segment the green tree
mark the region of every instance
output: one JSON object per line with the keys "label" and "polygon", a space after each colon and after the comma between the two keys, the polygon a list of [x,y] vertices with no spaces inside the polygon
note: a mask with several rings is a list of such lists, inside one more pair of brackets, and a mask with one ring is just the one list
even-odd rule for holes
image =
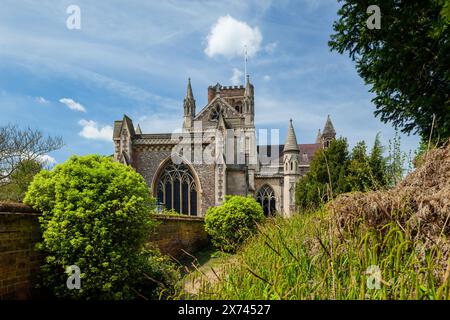
{"label": "green tree", "polygon": [[310,171],[297,183],[296,192],[296,201],[298,206],[304,209],[316,207],[321,203],[327,201],[336,195],[351,190],[347,180],[349,156],[347,140],[344,138],[340,138],[331,142],[329,147],[325,150],[321,150],[317,152],[311,162]]}
{"label": "green tree", "polygon": [[[149,251],[144,248],[149,234],[155,224],[150,214],[154,206],[154,199],[150,197],[150,192],[142,176],[135,172],[131,167],[115,162],[110,158],[94,155],[82,157],[73,156],[66,162],[57,166],[51,171],[44,170],[36,175],[23,201],[43,213],[39,219],[44,237],[38,248],[47,255],[42,270],[42,281],[44,286],[52,291],[55,296],[61,298],[102,299],[132,299],[141,295],[151,298],[156,293],[160,283],[168,285],[175,278],[175,274],[168,263],[155,250]],[[81,271],[81,290],[69,290],[66,286],[67,275],[66,268],[72,265],[78,266]]]}
{"label": "green tree", "polygon": [[386,168],[386,179],[388,187],[393,187],[399,182],[403,179],[406,170],[406,166],[407,156],[401,149],[401,138],[396,130],[395,136],[389,140],[388,155],[386,159],[387,163]]}
{"label": "green tree", "polygon": [[347,181],[352,191],[368,191],[373,189],[374,185],[374,180],[372,176],[372,170],[367,156],[366,145],[364,141],[362,141],[357,143],[353,149],[350,161],[348,166],[348,170]]}
{"label": "green tree", "polygon": [[0,185],[0,200],[9,200],[18,202],[22,201],[24,197],[29,185],[33,179],[36,174],[43,169],[43,165],[41,162],[34,160],[24,160],[17,165],[15,169],[7,180],[7,182]]}
{"label": "green tree", "polygon": [[384,151],[384,148],[381,143],[380,138],[380,134],[378,133],[375,138],[375,140],[369,158],[369,162],[371,170],[371,174],[373,182],[373,188],[377,189],[381,189],[387,187],[386,171],[387,169],[386,164],[386,160],[383,155]]}
{"label": "green tree", "polygon": [[231,196],[227,196],[225,201],[221,206],[211,207],[207,210],[205,217],[205,229],[212,239],[213,244],[220,249],[227,252],[235,252],[246,239],[256,232],[257,223],[262,222],[265,218],[263,210],[259,203],[253,197]]}
{"label": "green tree", "polygon": [[29,128],[21,129],[16,125],[9,124],[5,126],[0,126],[0,185],[5,185],[9,183],[11,177],[15,172],[17,168],[25,163],[28,161],[42,162],[41,159],[49,153],[59,149],[64,145],[61,137],[47,137],[40,131]]}
{"label": "green tree", "polygon": [[[380,117],[383,122],[390,122],[405,133],[418,132],[424,138],[428,138],[431,131],[433,115],[436,115],[433,139],[437,140],[450,137],[450,43],[449,39],[450,21],[450,6],[448,0],[413,0],[407,1],[385,0],[364,1],[354,0],[341,0],[342,6],[338,12],[339,18],[334,24],[334,32],[328,46],[340,53],[347,52],[352,60],[356,62],[356,68],[359,74],[370,87],[370,91],[375,94],[373,101],[376,107],[375,115]],[[378,5],[381,11],[381,29],[370,30],[365,23],[371,14],[366,12],[369,5]]]}

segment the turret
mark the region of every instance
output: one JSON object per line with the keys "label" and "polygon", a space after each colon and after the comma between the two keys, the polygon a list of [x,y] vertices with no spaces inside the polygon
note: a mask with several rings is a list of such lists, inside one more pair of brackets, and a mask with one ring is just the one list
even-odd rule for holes
{"label": "turret", "polygon": [[192,90],[190,78],[189,77],[188,82],[186,96],[184,100],[183,106],[184,108],[184,115],[183,128],[186,129],[190,129],[193,125],[193,119],[195,115],[195,101]]}
{"label": "turret", "polygon": [[245,125],[248,126],[253,126],[254,124],[254,88],[252,84],[250,82],[249,75],[247,75],[246,80],[246,84],[244,93],[243,106],[243,112],[245,119]]}
{"label": "turret", "polygon": [[293,126],[292,118],[289,123],[286,141],[285,142],[283,152],[284,170],[284,174],[298,174],[299,172],[298,168],[299,158],[299,153],[300,153],[295,133]]}
{"label": "turret", "polygon": [[333,141],[336,137],[336,132],[332,123],[330,115],[328,115],[327,118],[323,131],[322,136],[321,135],[322,139],[323,146],[325,149],[328,148],[332,140]]}
{"label": "turret", "polygon": [[295,199],[295,192],[296,184],[300,177],[299,164],[299,153],[300,153],[295,133],[291,119],[289,124],[286,141],[284,146],[283,153],[283,164],[284,168],[283,172],[284,176],[283,197],[283,211],[286,216],[290,216],[296,212]]}

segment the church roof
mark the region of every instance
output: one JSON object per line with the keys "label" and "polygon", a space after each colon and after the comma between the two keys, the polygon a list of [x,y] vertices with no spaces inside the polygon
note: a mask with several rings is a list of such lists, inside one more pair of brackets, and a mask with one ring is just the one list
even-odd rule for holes
{"label": "church roof", "polygon": [[330,115],[328,115],[326,123],[323,131],[323,135],[335,135],[336,133],[336,132],[332,123]]}
{"label": "church roof", "polygon": [[283,152],[295,151],[297,152],[299,151],[296,137],[292,122],[292,119],[290,119],[290,121],[288,129],[286,141],[284,147]]}
{"label": "church roof", "polygon": [[127,126],[130,131],[130,133],[132,136],[135,135],[135,132],[133,123],[131,119],[132,118],[130,118],[126,115],[124,115],[124,119],[123,122],[125,122]]}
{"label": "church roof", "polygon": [[126,115],[124,115],[124,117],[122,121],[115,121],[114,124],[113,135],[113,139],[119,139],[121,134],[121,131],[123,127],[123,125],[126,125],[132,137],[136,135],[135,128],[134,128],[132,120]]}
{"label": "church roof", "polygon": [[[319,143],[315,143],[311,144],[298,144],[299,155],[300,160],[299,165],[309,165],[316,151],[322,148],[322,145]],[[257,146],[258,154],[259,152],[266,153],[266,156],[274,160],[277,154],[279,158],[278,160],[280,164],[283,163],[283,151],[286,145],[266,145],[264,146]],[[267,148],[267,151],[266,151],[262,148]]]}

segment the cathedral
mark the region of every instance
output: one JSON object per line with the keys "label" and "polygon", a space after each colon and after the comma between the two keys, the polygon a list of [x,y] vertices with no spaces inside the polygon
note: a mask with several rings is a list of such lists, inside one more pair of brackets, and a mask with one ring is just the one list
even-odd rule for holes
{"label": "cathedral", "polygon": [[261,205],[266,215],[278,213],[288,217],[295,213],[295,184],[308,170],[312,158],[317,151],[326,147],[337,136],[329,115],[326,121],[324,129],[319,132],[315,143],[307,144],[298,144],[292,120],[289,120],[287,134],[284,144],[273,144],[274,136],[271,136],[271,144],[258,144],[256,137],[261,138],[265,134],[256,131],[254,120],[255,112],[254,87],[247,75],[245,86],[223,86],[218,83],[208,87],[208,102],[198,113],[190,80],[188,80],[187,90],[183,105],[183,123],[181,132],[147,134],[142,132],[139,125],[135,127],[131,119],[125,114],[122,121],[115,121],[113,139],[115,160],[131,166],[144,177],[158,203],[159,210],[165,209],[192,216],[203,216],[209,207],[222,204],[226,195],[252,195]]}

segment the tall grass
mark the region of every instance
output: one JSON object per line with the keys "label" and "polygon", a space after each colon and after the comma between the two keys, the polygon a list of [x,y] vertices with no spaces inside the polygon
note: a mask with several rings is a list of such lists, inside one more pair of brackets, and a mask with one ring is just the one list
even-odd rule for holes
{"label": "tall grass", "polygon": [[[224,265],[218,274],[222,275],[214,281],[203,281],[197,294],[189,298],[206,299],[450,299],[449,267],[444,273],[436,264],[437,258],[444,253],[438,246],[425,248],[422,243],[414,241],[406,230],[393,222],[380,230],[373,230],[362,227],[353,230],[335,232],[325,210],[320,210],[314,213],[298,215],[290,219],[275,218],[259,228],[259,233],[248,241],[239,253],[233,257],[233,264]],[[370,269],[379,268],[381,278],[369,273]],[[373,286],[379,278],[380,287]]]}

